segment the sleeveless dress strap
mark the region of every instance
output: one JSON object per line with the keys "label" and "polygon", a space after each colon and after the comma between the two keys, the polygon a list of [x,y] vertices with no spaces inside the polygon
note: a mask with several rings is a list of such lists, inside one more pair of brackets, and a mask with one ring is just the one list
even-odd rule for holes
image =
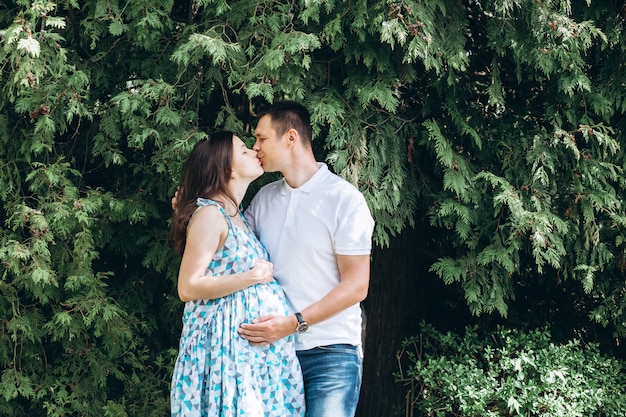
{"label": "sleeveless dress strap", "polygon": [[192,214],[190,218],[188,224],[188,228],[190,223],[196,215],[203,207],[210,206],[217,206],[219,210],[225,218],[227,222],[230,230],[233,226],[232,221],[230,217],[224,208],[216,201],[204,198],[197,198],[196,203],[197,208]]}
{"label": "sleeveless dress strap", "polygon": [[[214,200],[203,198],[197,198],[196,203],[197,207],[190,218],[189,222],[187,224],[187,230],[191,222],[195,216],[203,207],[211,205],[217,206],[219,210],[222,214],[226,220],[230,234],[233,235],[236,241],[240,243],[240,237],[234,226],[231,216],[227,212],[220,203]],[[238,214],[240,218],[242,218],[247,230],[250,231],[251,229],[240,208],[238,208]]]}

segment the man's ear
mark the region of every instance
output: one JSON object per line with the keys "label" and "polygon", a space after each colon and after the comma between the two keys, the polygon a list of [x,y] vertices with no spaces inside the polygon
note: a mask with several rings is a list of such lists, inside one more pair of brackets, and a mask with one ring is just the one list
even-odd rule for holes
{"label": "man's ear", "polygon": [[287,141],[289,145],[291,145],[295,144],[298,139],[299,134],[297,130],[292,128],[287,131]]}

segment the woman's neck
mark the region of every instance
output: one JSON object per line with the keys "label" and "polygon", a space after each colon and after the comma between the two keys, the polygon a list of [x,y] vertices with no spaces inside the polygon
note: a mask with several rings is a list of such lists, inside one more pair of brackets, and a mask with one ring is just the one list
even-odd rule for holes
{"label": "woman's neck", "polygon": [[247,187],[242,190],[237,187],[230,187],[228,191],[230,192],[230,197],[225,194],[219,194],[212,197],[211,199],[220,203],[222,206],[231,217],[236,215],[239,211],[240,206],[246,191]]}

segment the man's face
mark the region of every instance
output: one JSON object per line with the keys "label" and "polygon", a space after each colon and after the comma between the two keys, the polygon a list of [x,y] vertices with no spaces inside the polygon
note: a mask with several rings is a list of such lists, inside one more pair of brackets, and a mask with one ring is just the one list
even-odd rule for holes
{"label": "man's face", "polygon": [[284,147],[285,141],[278,135],[272,125],[270,116],[266,115],[261,118],[258,123],[254,133],[256,140],[252,148],[257,152],[257,156],[260,160],[263,168],[265,172],[275,172],[281,170],[281,162],[285,162]]}

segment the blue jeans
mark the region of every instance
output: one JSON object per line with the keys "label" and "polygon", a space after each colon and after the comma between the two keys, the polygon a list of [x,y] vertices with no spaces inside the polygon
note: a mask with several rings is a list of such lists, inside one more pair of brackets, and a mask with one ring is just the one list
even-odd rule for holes
{"label": "blue jeans", "polygon": [[337,344],[296,351],[299,359],[303,374],[306,404],[306,417],[354,417],[359,397],[362,377],[363,358],[361,348],[356,346],[345,344]]}

